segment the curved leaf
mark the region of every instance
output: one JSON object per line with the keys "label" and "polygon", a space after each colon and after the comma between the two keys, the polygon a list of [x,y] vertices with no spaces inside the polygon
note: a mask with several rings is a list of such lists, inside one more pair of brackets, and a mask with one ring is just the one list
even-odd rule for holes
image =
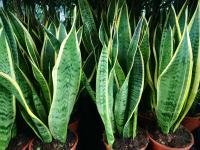
{"label": "curved leaf", "polygon": [[33,73],[33,74],[41,89],[42,93],[44,97],[45,102],[42,103],[45,103],[47,107],[47,111],[51,110],[50,109],[51,104],[52,100],[51,97],[51,93],[47,82],[43,75],[36,65],[30,60],[31,65]]}
{"label": "curved leaf", "polygon": [[141,52],[138,49],[137,51],[134,60],[133,68],[132,68],[129,79],[129,86],[128,103],[128,107],[127,111],[128,115],[128,118],[124,126],[123,131],[123,137],[128,138],[134,138],[136,135],[136,127],[135,127],[131,120],[134,116],[134,122],[138,122],[135,119],[134,114],[135,112],[137,116],[137,110],[139,103],[141,99],[144,86],[144,64]]}
{"label": "curved leaf", "polygon": [[50,133],[48,129],[43,123],[43,122],[34,115],[28,106],[26,102],[26,100],[24,96],[22,91],[16,81],[14,80],[6,74],[2,72],[0,72],[0,82],[3,87],[10,91],[10,93],[11,93],[16,96],[17,99],[30,118],[33,123],[32,127],[33,125],[37,129],[33,131],[39,131],[35,134],[40,135],[39,138],[41,138],[43,141],[48,143],[52,141],[52,138]]}
{"label": "curved leaf", "polygon": [[28,31],[19,19],[15,16],[13,15],[15,14],[10,13],[9,17],[15,34],[19,43],[24,49],[26,48],[31,59],[37,66],[39,66],[39,62],[38,61],[39,57],[39,53],[38,52],[35,44],[29,32]]}
{"label": "curved leaf", "polygon": [[47,114],[44,106],[41,101],[32,84],[27,77],[23,72],[21,69],[16,66],[15,68],[16,78],[17,81],[24,95],[24,97],[26,100],[27,104],[32,112],[36,112],[39,117],[43,122],[47,122]]}

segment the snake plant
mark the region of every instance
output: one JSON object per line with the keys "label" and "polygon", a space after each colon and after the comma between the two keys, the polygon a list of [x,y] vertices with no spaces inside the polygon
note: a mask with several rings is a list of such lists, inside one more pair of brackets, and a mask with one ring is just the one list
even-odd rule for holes
{"label": "snake plant", "polygon": [[[180,12],[177,16],[173,8],[174,18],[175,19],[174,24],[168,22],[170,19],[166,21],[164,28],[163,28],[160,40],[160,46],[156,46],[154,39],[154,43],[153,50],[156,63],[156,70],[154,78],[155,87],[156,91],[157,99],[155,107],[158,125],[160,126],[162,131],[166,134],[177,129],[194,102],[198,89],[200,80],[199,71],[200,70],[199,66],[200,38],[199,33],[200,29],[199,24],[199,17],[200,13],[199,8],[199,1],[197,7],[190,21],[188,18],[187,8],[183,6],[182,10]],[[180,19],[182,15],[184,18]]]}
{"label": "snake plant", "polygon": [[[24,25],[17,17],[10,13],[7,15],[1,10],[1,47],[1,57],[0,59],[1,63],[0,76],[1,94],[0,98],[2,102],[0,106],[2,111],[0,119],[1,124],[0,135],[0,149],[6,149],[11,138],[11,132],[14,125],[16,108],[15,103],[15,98],[17,101],[18,107],[23,118],[41,140],[48,143],[52,141],[52,137],[63,143],[66,141],[68,125],[72,111],[78,95],[81,77],[81,55],[79,47],[79,39],[78,39],[75,25],[76,23],[76,9],[74,9],[74,19],[73,24],[69,33],[65,32],[65,28],[62,24],[57,28],[55,29],[56,33],[53,33],[51,24],[47,30],[49,34],[45,34],[44,44],[41,52],[38,50],[33,38]],[[61,45],[53,45],[52,40]],[[50,34],[53,38],[49,37]]]}
{"label": "snake plant", "polygon": [[99,60],[98,64],[96,80],[96,102],[97,108],[105,127],[105,131],[108,143],[112,147],[115,139],[115,135],[119,135],[119,137],[124,138],[135,138],[136,134],[137,124],[137,113],[138,105],[140,101],[143,90],[144,84],[144,63],[142,54],[139,45],[142,36],[141,34],[144,20],[145,20],[144,16],[141,17],[136,27],[133,35],[132,35],[130,26],[128,10],[125,2],[121,7],[114,3],[111,4],[116,6],[109,6],[115,8],[114,13],[113,21],[108,20],[106,21],[112,22],[110,28],[110,33],[106,33],[105,27],[102,19],[102,21],[99,32],[100,40],[103,46]]}

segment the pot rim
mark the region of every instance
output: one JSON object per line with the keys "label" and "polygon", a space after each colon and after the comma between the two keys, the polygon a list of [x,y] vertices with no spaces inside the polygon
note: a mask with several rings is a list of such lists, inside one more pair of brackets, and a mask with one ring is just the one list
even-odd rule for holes
{"label": "pot rim", "polygon": [[154,143],[159,146],[163,148],[163,149],[172,150],[180,150],[178,149],[182,150],[185,149],[186,150],[190,149],[193,145],[194,143],[194,139],[193,135],[188,129],[184,127],[185,130],[190,134],[191,140],[191,141],[187,146],[183,147],[175,148],[177,147],[172,148],[174,147],[170,147],[166,145],[160,143],[154,139],[153,138],[149,132],[148,133],[149,138],[152,143]]}
{"label": "pot rim", "polygon": [[190,116],[186,116],[183,121],[186,119],[188,119],[195,120],[200,119],[200,116],[192,116],[194,117]]}

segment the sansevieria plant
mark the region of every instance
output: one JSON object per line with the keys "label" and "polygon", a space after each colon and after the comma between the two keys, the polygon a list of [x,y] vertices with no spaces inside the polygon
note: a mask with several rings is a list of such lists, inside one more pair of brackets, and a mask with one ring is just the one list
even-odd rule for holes
{"label": "sansevieria plant", "polygon": [[0,131],[0,149],[4,150],[8,145],[11,135],[12,128],[15,121],[15,113],[16,109],[15,102],[15,98],[17,101],[18,107],[23,118],[36,134],[43,142],[48,143],[52,141],[52,137],[63,143],[66,143],[68,125],[72,111],[78,95],[81,77],[81,55],[79,47],[79,43],[76,30],[76,9],[74,9],[73,24],[68,34],[62,24],[58,29],[56,28],[56,34],[51,33],[50,28],[46,30],[45,40],[41,53],[38,49],[31,35],[21,21],[17,17],[10,13],[7,15],[1,10],[1,48],[1,54],[0,63],[1,61],[0,77],[1,93],[0,98],[2,102],[0,106],[2,112],[0,119],[1,124]]}
{"label": "sansevieria plant", "polygon": [[143,14],[139,20],[132,36],[131,30],[128,11],[126,3],[122,4],[121,7],[116,3],[112,3],[110,7],[115,8],[114,15],[111,22],[111,26],[109,28],[110,33],[106,33],[105,27],[103,23],[101,23],[99,37],[100,35],[100,40],[103,46],[99,60],[98,64],[96,80],[96,102],[97,108],[105,127],[105,132],[108,144],[112,147],[115,140],[115,138],[134,139],[137,133],[137,117],[138,105],[140,101],[143,90],[144,84],[144,62],[141,50],[140,49],[140,44],[143,36],[142,33],[143,29],[145,32],[147,26],[143,28],[143,26],[147,25],[146,21]]}
{"label": "sansevieria plant", "polygon": [[157,122],[163,133],[167,134],[172,131],[175,132],[186,115],[191,107],[195,99],[198,90],[200,79],[200,68],[199,63],[200,59],[200,43],[199,39],[200,39],[199,33],[200,29],[199,24],[200,18],[199,3],[198,1],[197,7],[193,15],[191,20],[188,19],[188,15],[186,6],[183,7],[178,16],[175,13],[174,9],[172,8],[174,15],[174,21],[173,23],[168,20],[167,19],[162,33],[159,50],[156,51],[155,41],[156,37],[154,40],[154,54],[156,61],[156,72],[154,78],[155,87],[157,96],[155,109],[156,111]]}

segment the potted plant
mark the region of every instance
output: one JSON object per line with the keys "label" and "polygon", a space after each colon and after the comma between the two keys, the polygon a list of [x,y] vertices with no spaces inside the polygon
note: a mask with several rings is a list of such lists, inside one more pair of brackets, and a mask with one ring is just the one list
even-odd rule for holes
{"label": "potted plant", "polygon": [[[181,122],[184,118],[191,106],[193,102],[197,92],[199,84],[199,64],[197,64],[199,60],[199,33],[196,29],[200,30],[199,29],[199,24],[198,19],[194,19],[199,15],[199,2],[197,8],[188,26],[188,18],[187,9],[181,13],[184,14],[184,26],[178,18],[173,10],[176,23],[177,24],[173,27],[175,32],[172,32],[171,24],[170,24],[167,19],[161,37],[159,53],[155,49],[155,38],[154,41],[154,46],[153,48],[156,61],[157,62],[156,67],[154,80],[157,98],[155,99],[157,100],[155,109],[157,124],[153,126],[149,127],[149,135],[152,145],[152,149],[172,150],[173,149],[190,149],[194,143],[194,139],[192,134],[184,127],[180,126]],[[198,38],[197,40],[192,39],[194,38]],[[176,48],[176,42],[178,43]],[[194,45],[198,45],[197,47]]]}
{"label": "potted plant", "polygon": [[142,54],[140,50],[139,45],[142,35],[141,35],[143,27],[144,17],[144,13],[135,28],[135,31],[131,39],[131,31],[129,19],[128,15],[128,11],[126,3],[125,3],[119,8],[119,12],[116,4],[116,14],[114,14],[113,20],[118,20],[111,23],[109,33],[106,33],[105,27],[103,21],[102,21],[99,32],[100,40],[103,46],[99,60],[97,69],[96,82],[96,98],[95,102],[97,106],[98,111],[105,127],[105,132],[104,143],[109,143],[105,145],[107,149],[115,149],[115,150],[127,148],[130,149],[145,149],[148,144],[148,139],[145,131],[139,128],[137,124],[137,117],[138,105],[140,101],[143,90],[144,84],[144,63]]}
{"label": "potted plant", "polygon": [[[6,70],[2,69],[0,71],[0,85],[8,91],[12,95],[16,97],[19,110],[22,116],[26,122],[31,128],[39,139],[46,143],[52,143],[45,146],[50,147],[56,143],[59,145],[63,145],[69,149],[76,149],[78,138],[74,128],[75,124],[69,125],[70,129],[68,133],[68,126],[72,112],[78,95],[81,77],[81,56],[75,24],[76,20],[76,9],[74,9],[73,23],[69,33],[64,36],[59,49],[55,49],[59,46],[49,42],[53,48],[53,57],[47,56],[48,52],[43,52],[46,50],[51,50],[51,48],[46,48],[44,45],[42,55],[40,56],[39,52],[31,35],[21,21],[20,21],[12,14],[6,15],[2,12],[1,16],[3,24],[1,35],[4,44],[1,50],[4,50],[5,58],[1,57],[2,64],[4,64]],[[55,43],[59,44],[59,38],[57,39],[51,32],[47,32],[50,38],[45,38],[45,43],[47,39],[53,39],[57,41]],[[14,38],[10,36],[15,34],[18,45],[13,45]],[[6,148],[8,143],[0,146],[2,150]],[[8,129],[1,136],[6,137]],[[13,104],[11,106],[7,105],[7,107],[13,106],[11,110],[15,110]],[[59,30],[66,30],[63,28],[59,27]],[[35,140],[36,143],[32,145],[37,145],[38,140]],[[5,35],[5,30],[7,31],[7,35]],[[19,49],[13,49],[18,46]],[[63,143],[66,143],[66,139],[68,143],[64,145]],[[12,69],[13,72],[7,71]],[[9,142],[8,137],[6,142]]]}

